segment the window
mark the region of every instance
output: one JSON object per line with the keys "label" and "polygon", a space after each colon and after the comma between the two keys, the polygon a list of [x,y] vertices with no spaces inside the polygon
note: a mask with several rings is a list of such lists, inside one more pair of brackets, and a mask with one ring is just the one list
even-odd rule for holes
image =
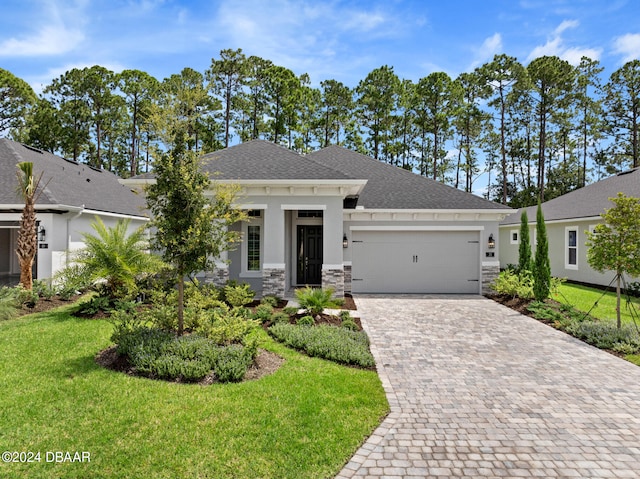
{"label": "window", "polygon": [[247,271],[260,271],[260,265],[261,261],[260,254],[260,225],[249,225],[247,228]]}
{"label": "window", "polygon": [[511,230],[510,233],[510,244],[519,244],[519,231],[517,230]]}
{"label": "window", "polygon": [[578,250],[577,241],[578,231],[575,227],[566,228],[566,248],[565,267],[569,269],[577,269],[578,263]]}

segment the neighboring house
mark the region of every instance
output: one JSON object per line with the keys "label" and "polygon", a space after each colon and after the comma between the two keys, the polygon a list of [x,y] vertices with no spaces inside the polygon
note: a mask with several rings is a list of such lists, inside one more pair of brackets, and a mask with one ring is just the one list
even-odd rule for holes
{"label": "neighboring house", "polygon": [[[549,256],[552,275],[573,281],[597,285],[608,286],[615,276],[613,272],[601,273],[594,271],[587,263],[586,232],[594,229],[597,224],[602,223],[601,214],[614,205],[609,199],[621,192],[627,196],[640,197],[640,168],[636,168],[602,180],[543,203],[542,208],[545,219],[549,248]],[[500,225],[500,262],[502,269],[511,264],[518,264],[519,234],[522,209],[504,219]],[[536,206],[526,208],[530,227],[530,234],[533,252],[535,250],[535,242]]]}
{"label": "neighboring house", "polygon": [[120,184],[116,175],[0,137],[0,281],[8,283],[7,277],[19,275],[20,269],[15,251],[20,217],[24,204],[17,190],[17,164],[21,162],[33,162],[35,177],[42,173],[41,186],[45,187],[36,204],[38,227],[38,250],[34,266],[34,279],[51,279],[56,272],[66,266],[68,257],[67,252],[83,247],[82,232],[94,232],[90,225],[99,216],[107,226],[113,226],[119,218],[131,218],[131,230],[147,223],[144,195],[134,194],[129,188]]}
{"label": "neighboring house", "polygon": [[[234,226],[243,233],[243,240],[237,249],[220,258],[211,280],[218,283],[231,279],[248,282],[259,294],[283,296],[294,287],[308,285],[334,287],[338,295],[348,292],[361,293],[461,293],[480,294],[499,271],[497,236],[499,221],[514,210],[337,146],[331,146],[304,156],[285,148],[263,140],[254,140],[205,155],[205,167],[214,182],[239,184],[243,189],[238,206],[249,211],[250,220]],[[152,174],[120,181],[125,184],[138,186],[154,181]]]}

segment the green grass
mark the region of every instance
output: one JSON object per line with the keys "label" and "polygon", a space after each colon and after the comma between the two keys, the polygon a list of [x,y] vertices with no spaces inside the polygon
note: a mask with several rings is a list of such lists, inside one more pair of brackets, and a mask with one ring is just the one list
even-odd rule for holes
{"label": "green grass", "polygon": [[[94,361],[95,353],[108,346],[112,327],[108,321],[78,319],[69,314],[70,307],[28,316],[0,323],[0,385],[0,451],[41,451],[41,462],[28,464],[0,463],[0,477],[29,478],[132,478],[317,478],[334,476],[386,414],[389,408],[376,372],[345,367],[326,361],[302,355],[276,343],[264,335],[264,346],[287,360],[276,373],[258,380],[244,383],[206,386],[169,383],[133,377],[100,368]],[[45,463],[46,451],[87,451],[91,453],[89,463]]]}
{"label": "green grass", "polygon": [[[615,291],[609,291],[602,297],[603,291],[601,290],[580,285],[565,283],[559,287],[559,294],[554,295],[553,299],[561,303],[571,305],[576,309],[585,312],[591,311],[590,315],[596,318],[604,320],[615,320],[616,316],[616,295]],[[621,296],[621,319],[623,323],[633,324],[632,315],[626,303],[626,295]],[[635,309],[635,315],[640,314],[640,298],[632,298],[632,302]],[[592,307],[597,300],[598,305],[591,310]]]}

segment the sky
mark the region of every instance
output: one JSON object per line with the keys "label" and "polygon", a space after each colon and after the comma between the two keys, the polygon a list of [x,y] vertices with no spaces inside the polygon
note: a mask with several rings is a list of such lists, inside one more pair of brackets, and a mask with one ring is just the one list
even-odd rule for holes
{"label": "sky", "polygon": [[[316,88],[322,80],[335,79],[353,88],[373,70],[384,65],[391,66],[400,78],[415,81],[437,71],[443,71],[453,78],[470,71],[502,53],[515,57],[525,65],[535,58],[545,55],[556,55],[577,66],[582,55],[601,62],[604,81],[627,61],[640,58],[640,0],[246,0],[2,0],[0,12],[0,67],[27,81],[38,94],[54,79],[71,69],[100,65],[118,73],[124,69],[142,70],[161,80],[188,67],[203,73],[223,49],[242,49],[244,54],[258,56],[290,69],[297,75],[307,73]],[[474,185],[474,193],[483,194],[489,177],[486,172]]]}
{"label": "sky", "polygon": [[640,1],[633,0],[305,0],[3,0],[0,18],[0,66],[28,82],[38,92],[65,71],[97,64],[118,72],[124,69],[143,70],[161,80],[188,67],[204,72],[222,49],[242,49],[247,56],[256,55],[293,70],[297,75],[308,73],[314,86],[327,79],[336,79],[353,88],[371,71],[383,65],[392,66],[398,77],[415,81],[435,71],[444,71],[453,78],[491,60],[495,54],[504,53],[515,57],[524,64],[541,55],[556,55],[576,65],[582,55],[601,61],[606,78],[628,60],[640,58]]}

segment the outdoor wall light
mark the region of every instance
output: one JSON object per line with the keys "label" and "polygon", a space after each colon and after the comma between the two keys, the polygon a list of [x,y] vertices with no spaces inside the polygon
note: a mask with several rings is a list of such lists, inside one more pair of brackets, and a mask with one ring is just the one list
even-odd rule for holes
{"label": "outdoor wall light", "polygon": [[346,234],[343,234],[343,240],[342,242],[343,248],[348,248],[348,239]]}
{"label": "outdoor wall light", "polygon": [[38,240],[41,242],[45,242],[46,240],[46,231],[44,227],[40,226],[38,226]]}
{"label": "outdoor wall light", "polygon": [[496,244],[494,239],[493,234],[490,234],[488,238],[488,248],[490,249],[494,249]]}

